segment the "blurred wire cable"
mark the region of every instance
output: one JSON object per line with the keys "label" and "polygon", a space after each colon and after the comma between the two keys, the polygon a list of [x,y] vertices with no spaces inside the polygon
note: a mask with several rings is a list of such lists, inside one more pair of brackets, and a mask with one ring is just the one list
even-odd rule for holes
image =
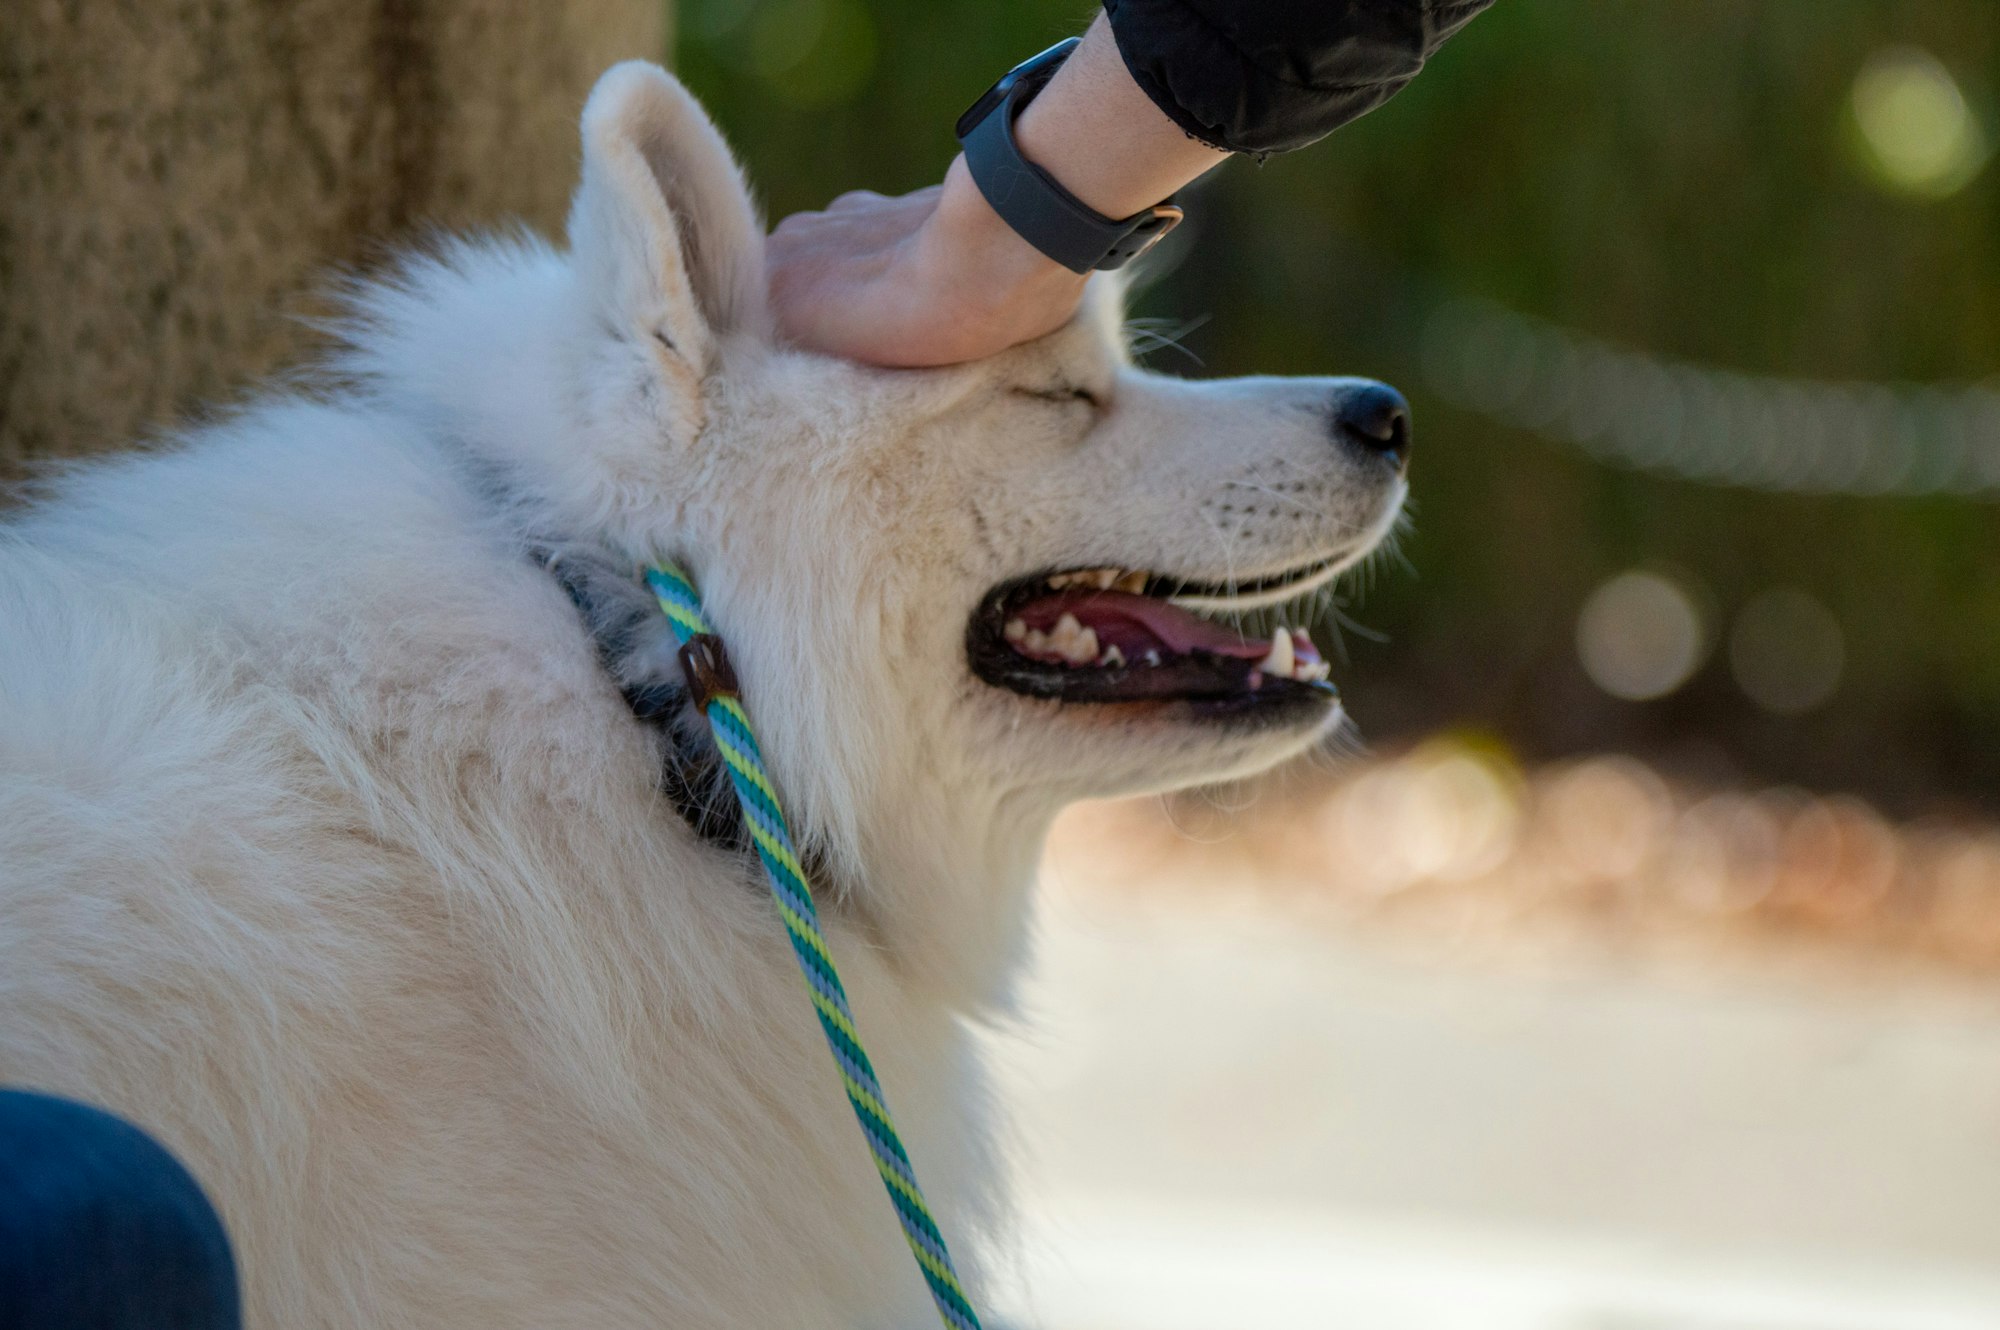
{"label": "blurred wire cable", "polygon": [[1422,370],[1428,387],[1444,400],[1504,425],[1568,444],[1604,463],[1711,484],[1799,494],[2000,496],[2000,382],[1946,386],[1809,380],[1733,372],[1626,349],[1481,300],[1449,300],[1433,306],[1422,323]]}

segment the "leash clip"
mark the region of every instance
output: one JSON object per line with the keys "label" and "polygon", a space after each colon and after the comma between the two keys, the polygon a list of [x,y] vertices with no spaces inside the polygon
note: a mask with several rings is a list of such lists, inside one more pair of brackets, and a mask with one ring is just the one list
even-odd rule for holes
{"label": "leash clip", "polygon": [[739,697],[738,682],[721,639],[710,632],[691,635],[679,648],[678,658],[697,709],[705,713],[710,702],[719,697]]}

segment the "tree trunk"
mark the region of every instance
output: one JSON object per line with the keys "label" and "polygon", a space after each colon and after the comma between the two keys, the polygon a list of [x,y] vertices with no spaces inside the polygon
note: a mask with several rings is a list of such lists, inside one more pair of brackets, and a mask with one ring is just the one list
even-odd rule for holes
{"label": "tree trunk", "polygon": [[295,359],[311,333],[300,321],[332,265],[361,265],[428,225],[490,227],[519,217],[545,232],[559,226],[577,162],[575,119],[594,77],[617,59],[665,55],[668,0],[0,0],[0,476],[20,473],[29,459],[112,448],[208,405],[225,404],[248,384]]}

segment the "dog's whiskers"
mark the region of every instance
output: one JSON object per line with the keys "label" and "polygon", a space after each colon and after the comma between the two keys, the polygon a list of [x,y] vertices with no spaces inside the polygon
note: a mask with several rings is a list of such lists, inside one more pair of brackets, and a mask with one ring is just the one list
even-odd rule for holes
{"label": "dog's whiskers", "polygon": [[1205,314],[1190,319],[1182,320],[1142,317],[1127,318],[1124,327],[1124,338],[1127,352],[1135,361],[1159,349],[1171,349],[1186,357],[1197,366],[1204,365],[1200,357],[1186,348],[1180,340],[1207,323],[1211,316]]}

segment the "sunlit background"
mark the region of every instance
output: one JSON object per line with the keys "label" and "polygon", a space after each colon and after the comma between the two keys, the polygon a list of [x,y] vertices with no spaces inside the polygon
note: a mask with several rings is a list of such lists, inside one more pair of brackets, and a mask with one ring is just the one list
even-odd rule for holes
{"label": "sunlit background", "polygon": [[[2000,8],[1987,1],[1500,0],[1393,103],[1307,152],[1217,172],[1137,296],[1157,367],[1186,374],[1361,373],[1401,386],[1415,404],[1414,526],[1323,626],[1360,740],[1353,750],[1245,791],[1078,812],[1051,850],[1029,1039],[1005,1052],[1028,1143],[1026,1305],[1068,1330],[1269,1325],[1550,1330],[1917,1330],[2000,1326],[2000,425]],[[676,63],[734,138],[775,217],[859,186],[896,193],[939,177],[955,113],[1007,65],[1080,27],[1088,5],[900,0],[682,0]]]}

